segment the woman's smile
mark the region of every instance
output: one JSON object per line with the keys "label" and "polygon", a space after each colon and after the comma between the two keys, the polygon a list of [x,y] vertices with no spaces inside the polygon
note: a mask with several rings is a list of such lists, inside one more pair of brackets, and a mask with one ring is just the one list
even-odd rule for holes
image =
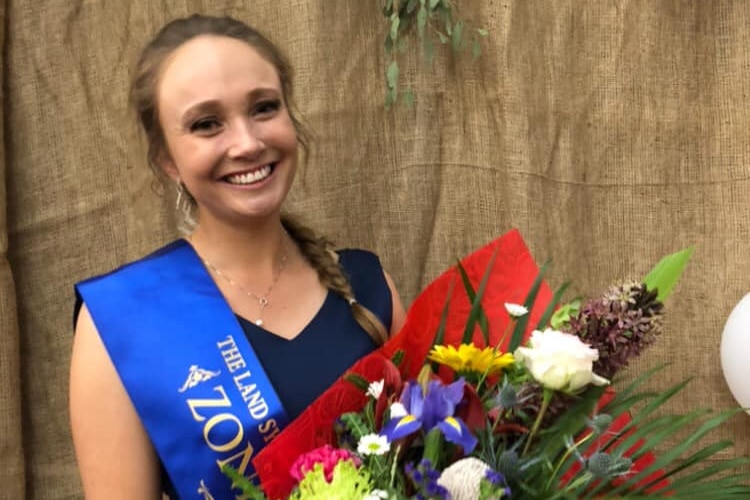
{"label": "woman's smile", "polygon": [[277,163],[271,163],[250,171],[234,173],[223,177],[224,180],[229,183],[234,185],[245,186],[256,185],[269,178],[273,174],[276,164]]}

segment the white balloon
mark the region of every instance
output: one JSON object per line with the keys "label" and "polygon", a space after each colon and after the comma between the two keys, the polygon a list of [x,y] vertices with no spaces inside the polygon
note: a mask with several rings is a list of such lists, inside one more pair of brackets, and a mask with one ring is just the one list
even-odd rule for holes
{"label": "white balloon", "polygon": [[731,312],[723,330],[720,349],[721,353],[721,363],[724,376],[731,392],[741,407],[746,409],[750,415],[750,292],[740,300]]}

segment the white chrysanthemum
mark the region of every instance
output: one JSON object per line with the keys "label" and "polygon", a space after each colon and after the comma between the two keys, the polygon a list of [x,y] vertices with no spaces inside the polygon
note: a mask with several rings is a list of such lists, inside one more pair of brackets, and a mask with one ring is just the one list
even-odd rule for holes
{"label": "white chrysanthemum", "polygon": [[371,491],[368,495],[363,498],[363,500],[387,500],[389,497],[389,493],[383,490],[376,489]]}
{"label": "white chrysanthemum", "polygon": [[367,395],[371,397],[377,401],[382,393],[384,386],[384,379],[380,379],[382,380],[371,382],[369,385],[367,391]]}
{"label": "white chrysanthemum", "polygon": [[390,450],[390,444],[386,436],[382,436],[377,434],[369,434],[362,436],[358,443],[357,450],[361,455],[382,455],[386,453]]}
{"label": "white chrysanthemum", "polygon": [[509,315],[513,318],[517,319],[528,314],[528,309],[522,305],[511,303],[505,303],[504,305]]}
{"label": "white chrysanthemum", "polygon": [[474,500],[479,498],[481,480],[484,478],[488,470],[491,470],[490,466],[478,459],[473,457],[468,457],[455,462],[444,470],[437,481],[439,485],[444,487],[450,494],[450,498],[454,500]]}
{"label": "white chrysanthemum", "polygon": [[399,402],[394,402],[390,407],[390,418],[400,418],[409,415],[404,405]]}

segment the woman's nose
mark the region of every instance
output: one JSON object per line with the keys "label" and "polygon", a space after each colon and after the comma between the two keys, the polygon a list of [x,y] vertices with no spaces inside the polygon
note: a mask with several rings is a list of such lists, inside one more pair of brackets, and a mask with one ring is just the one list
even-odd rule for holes
{"label": "woman's nose", "polygon": [[265,149],[265,145],[260,137],[257,130],[247,120],[239,120],[232,126],[231,143],[228,152],[231,157],[236,158],[254,158],[261,154]]}

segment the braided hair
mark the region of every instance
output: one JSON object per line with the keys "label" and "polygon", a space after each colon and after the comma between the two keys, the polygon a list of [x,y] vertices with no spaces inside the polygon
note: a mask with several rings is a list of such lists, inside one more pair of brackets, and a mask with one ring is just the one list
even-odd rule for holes
{"label": "braided hair", "polygon": [[331,248],[331,242],[324,237],[319,236],[311,229],[289,214],[283,214],[282,219],[282,225],[298,246],[301,252],[309,264],[315,269],[322,284],[327,288],[342,297],[349,303],[355,320],[372,338],[378,345],[382,345],[388,338],[388,332],[383,324],[374,313],[356,301],[351,285]]}

